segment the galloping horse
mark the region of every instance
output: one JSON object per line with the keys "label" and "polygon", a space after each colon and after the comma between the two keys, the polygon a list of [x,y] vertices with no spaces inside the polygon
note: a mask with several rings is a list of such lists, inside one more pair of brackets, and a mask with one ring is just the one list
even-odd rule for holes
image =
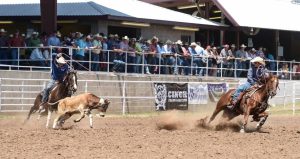
{"label": "galloping horse", "polygon": [[[221,97],[216,106],[216,108],[210,118],[209,123],[213,121],[218,113],[223,110],[223,114],[222,117],[224,117],[228,119],[228,121],[238,116],[239,115],[244,115],[244,120],[240,132],[245,132],[245,125],[246,127],[248,121],[249,115],[253,115],[253,120],[259,122],[257,125],[257,130],[259,130],[265,122],[268,116],[268,113],[264,111],[267,109],[268,105],[268,99],[274,97],[277,93],[278,83],[279,85],[278,77],[274,75],[270,75],[267,77],[263,77],[263,81],[264,81],[263,85],[259,87],[253,87],[249,89],[249,90],[240,95],[243,97],[241,99],[237,104],[233,111],[227,107],[230,103],[231,99],[231,95],[234,93],[235,89],[231,89]],[[263,117],[261,121],[259,120]]]}
{"label": "galloping horse", "polygon": [[[48,104],[50,103],[54,103],[66,97],[70,97],[77,89],[77,76],[76,71],[72,71],[74,70],[70,71],[65,75],[62,82],[57,84],[51,91],[48,98],[47,102],[44,105],[46,111],[44,113],[40,113],[39,116],[43,114],[48,114],[46,127],[48,127],[51,114],[54,110],[57,110],[57,104],[53,105]],[[40,106],[40,105],[42,102],[42,92],[40,92],[37,96],[34,102],[34,104],[31,108],[25,122],[30,119],[31,114],[39,110]]]}

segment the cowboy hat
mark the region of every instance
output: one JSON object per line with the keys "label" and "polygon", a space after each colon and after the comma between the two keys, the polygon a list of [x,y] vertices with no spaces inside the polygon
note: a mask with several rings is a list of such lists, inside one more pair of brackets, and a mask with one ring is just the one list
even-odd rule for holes
{"label": "cowboy hat", "polygon": [[125,40],[129,40],[128,36],[125,36],[121,39]]}
{"label": "cowboy hat", "polygon": [[263,65],[265,65],[265,63],[264,59],[263,59],[260,57],[256,57],[254,58],[249,62],[253,63],[257,62]]}
{"label": "cowboy hat", "polygon": [[2,32],[6,32],[5,29],[1,28],[0,31],[0,32],[4,33]]}
{"label": "cowboy hat", "polygon": [[177,44],[182,45],[184,43],[180,40],[178,40],[174,43]]}
{"label": "cowboy hat", "polygon": [[233,48],[234,47],[235,48],[236,47],[235,44],[232,44],[231,47]]}
{"label": "cowboy hat", "polygon": [[196,46],[198,45],[194,42],[193,42],[189,45],[192,46]]}
{"label": "cowboy hat", "polygon": [[98,37],[103,37],[98,33],[93,36],[97,38]]}
{"label": "cowboy hat", "polygon": [[58,57],[60,58],[56,59],[57,63],[62,64],[66,64],[66,62],[64,58],[65,57],[60,56],[62,57]]}
{"label": "cowboy hat", "polygon": [[246,48],[247,46],[246,47],[243,43],[240,47],[242,48]]}
{"label": "cowboy hat", "polygon": [[172,43],[172,41],[171,40],[167,40],[166,43],[167,45],[171,45]]}

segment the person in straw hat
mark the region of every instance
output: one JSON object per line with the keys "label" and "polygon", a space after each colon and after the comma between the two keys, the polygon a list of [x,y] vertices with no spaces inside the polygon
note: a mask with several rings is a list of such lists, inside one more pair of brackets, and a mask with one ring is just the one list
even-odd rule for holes
{"label": "person in straw hat", "polygon": [[[1,28],[0,31],[0,60],[8,60],[8,53],[6,48],[1,48],[3,47],[7,47],[8,41],[9,40],[7,36],[6,37],[6,33],[5,29]],[[8,64],[8,61],[0,61],[0,64]]]}
{"label": "person in straw hat", "polygon": [[237,60],[236,59],[237,65],[237,69],[241,69],[236,71],[236,76],[239,77],[240,77],[243,71],[242,69],[246,69],[246,64],[247,64],[246,60],[247,58],[247,54],[245,50],[246,47],[243,43],[240,47],[240,49],[236,52],[236,56]]}
{"label": "person in straw hat", "polygon": [[248,69],[247,82],[239,86],[238,87],[232,96],[232,99],[231,106],[229,106],[230,109],[234,109],[236,106],[240,98],[240,94],[244,91],[248,89],[252,86],[255,85],[259,85],[262,78],[268,75],[266,72],[267,72],[266,68],[265,67],[265,60],[260,57],[256,57],[249,62],[251,62],[251,66],[249,70]]}
{"label": "person in straw hat", "polygon": [[70,68],[65,59],[62,55],[62,53],[52,53],[52,61],[51,74],[51,78],[45,89],[43,90],[42,95],[43,95],[42,99],[42,103],[40,106],[40,110],[44,111],[44,104],[46,103],[51,90],[56,84],[62,82],[65,75],[69,72]]}

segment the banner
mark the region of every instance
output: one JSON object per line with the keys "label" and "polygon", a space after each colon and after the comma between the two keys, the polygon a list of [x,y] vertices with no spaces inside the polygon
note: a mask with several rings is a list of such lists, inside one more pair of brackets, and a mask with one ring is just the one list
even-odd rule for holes
{"label": "banner", "polygon": [[227,92],[227,88],[226,83],[223,83],[219,84],[207,84],[209,97],[212,102],[217,102],[219,100],[221,96]]}
{"label": "banner", "polygon": [[188,83],[188,103],[191,104],[207,104],[208,102],[208,93],[207,84],[190,83],[189,85]]}
{"label": "banner", "polygon": [[155,100],[156,110],[163,110],[174,109],[187,110],[188,108],[188,93],[187,84],[167,83],[154,83]]}

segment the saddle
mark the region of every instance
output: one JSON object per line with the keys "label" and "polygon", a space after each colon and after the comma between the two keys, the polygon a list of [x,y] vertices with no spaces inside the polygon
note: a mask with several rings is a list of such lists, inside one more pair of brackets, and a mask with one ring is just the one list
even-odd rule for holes
{"label": "saddle", "polygon": [[[252,86],[248,89],[243,92],[241,92],[241,93],[237,99],[236,104],[237,105],[239,105],[242,99],[245,98],[250,98],[255,92],[261,88],[261,85],[254,85]],[[233,100],[231,97],[231,104]]]}

